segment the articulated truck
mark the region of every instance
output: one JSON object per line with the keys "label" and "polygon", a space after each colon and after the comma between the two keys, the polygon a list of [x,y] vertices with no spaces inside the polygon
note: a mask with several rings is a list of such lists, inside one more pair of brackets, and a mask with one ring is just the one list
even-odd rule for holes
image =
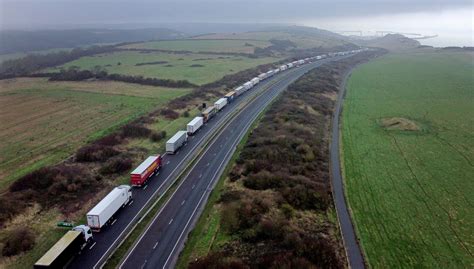
{"label": "articulated truck", "polygon": [[34,269],[53,268],[62,268],[66,267],[68,263],[72,260],[75,255],[79,254],[84,247],[90,242],[92,241],[93,237],[91,229],[85,225],[79,225],[66,233],[61,239],[57,241],[55,245],[44,254],[34,265]]}
{"label": "articulated truck", "polygon": [[112,218],[118,211],[120,208],[124,207],[131,201],[132,197],[132,193],[131,186],[127,185],[121,185],[116,187],[105,197],[92,209],[87,213],[87,222],[88,226],[92,228],[93,231],[98,232],[106,225],[107,225]]}

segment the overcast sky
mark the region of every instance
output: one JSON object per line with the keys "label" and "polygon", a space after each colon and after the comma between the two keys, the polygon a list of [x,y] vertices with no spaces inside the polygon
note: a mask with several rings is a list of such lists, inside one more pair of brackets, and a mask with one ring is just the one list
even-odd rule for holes
{"label": "overcast sky", "polygon": [[452,30],[458,30],[468,35],[472,43],[473,15],[473,5],[472,0],[338,0],[240,0],[153,0],[8,0],[0,0],[0,28],[33,28],[81,26],[107,24],[151,24],[182,22],[222,22],[245,23],[281,23],[302,24],[335,30],[394,30],[399,31],[422,30],[433,33],[438,27],[447,25]]}

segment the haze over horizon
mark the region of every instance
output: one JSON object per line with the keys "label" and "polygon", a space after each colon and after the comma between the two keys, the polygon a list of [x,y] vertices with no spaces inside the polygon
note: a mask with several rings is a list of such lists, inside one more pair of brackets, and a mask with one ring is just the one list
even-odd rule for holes
{"label": "haze over horizon", "polygon": [[377,31],[390,31],[431,35],[437,34],[438,38],[419,40],[423,44],[438,46],[474,46],[473,21],[474,8],[472,2],[464,0],[442,1],[414,0],[416,1],[370,0],[349,1],[307,0],[281,1],[259,0],[255,1],[217,0],[198,1],[194,0],[156,1],[142,0],[138,1],[124,0],[119,1],[107,0],[94,1],[60,0],[39,1],[35,0],[0,0],[0,29],[54,29],[96,27],[134,27],[155,27],[165,24],[169,27],[174,23],[269,23],[305,25],[333,31],[363,31],[368,34]]}

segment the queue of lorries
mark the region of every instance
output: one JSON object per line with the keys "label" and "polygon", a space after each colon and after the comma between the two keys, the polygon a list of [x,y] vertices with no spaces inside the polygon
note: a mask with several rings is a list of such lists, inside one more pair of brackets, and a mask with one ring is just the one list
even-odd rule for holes
{"label": "queue of lorries", "polygon": [[[88,212],[86,216],[87,221],[87,225],[80,225],[67,232],[64,236],[35,263],[34,268],[64,268],[76,254],[80,252],[93,238],[92,232],[99,232],[108,224],[114,221],[114,216],[119,210],[127,205],[132,199],[132,187],[143,187],[149,179],[156,174],[162,166],[162,156],[158,154],[147,158],[130,173],[130,185],[121,185],[116,187]],[[200,116],[196,117],[188,123],[185,130],[180,130],[169,139],[166,143],[166,154],[175,154],[180,148],[186,144],[188,137],[193,135],[197,132],[215,115],[235,99],[261,82],[273,76],[278,73],[304,64],[323,59],[328,57],[341,56],[362,51],[362,49],[356,50],[339,52],[324,54],[293,61],[282,65],[275,69],[262,73],[237,87],[220,98],[209,107],[205,107]]]}

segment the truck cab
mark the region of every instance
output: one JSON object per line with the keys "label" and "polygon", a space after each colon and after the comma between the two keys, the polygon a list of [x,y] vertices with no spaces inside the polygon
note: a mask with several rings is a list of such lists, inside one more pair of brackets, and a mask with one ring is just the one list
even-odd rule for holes
{"label": "truck cab", "polygon": [[93,239],[93,236],[91,228],[86,225],[79,225],[75,227],[72,230],[81,232],[84,238],[84,240],[87,244],[88,243]]}

